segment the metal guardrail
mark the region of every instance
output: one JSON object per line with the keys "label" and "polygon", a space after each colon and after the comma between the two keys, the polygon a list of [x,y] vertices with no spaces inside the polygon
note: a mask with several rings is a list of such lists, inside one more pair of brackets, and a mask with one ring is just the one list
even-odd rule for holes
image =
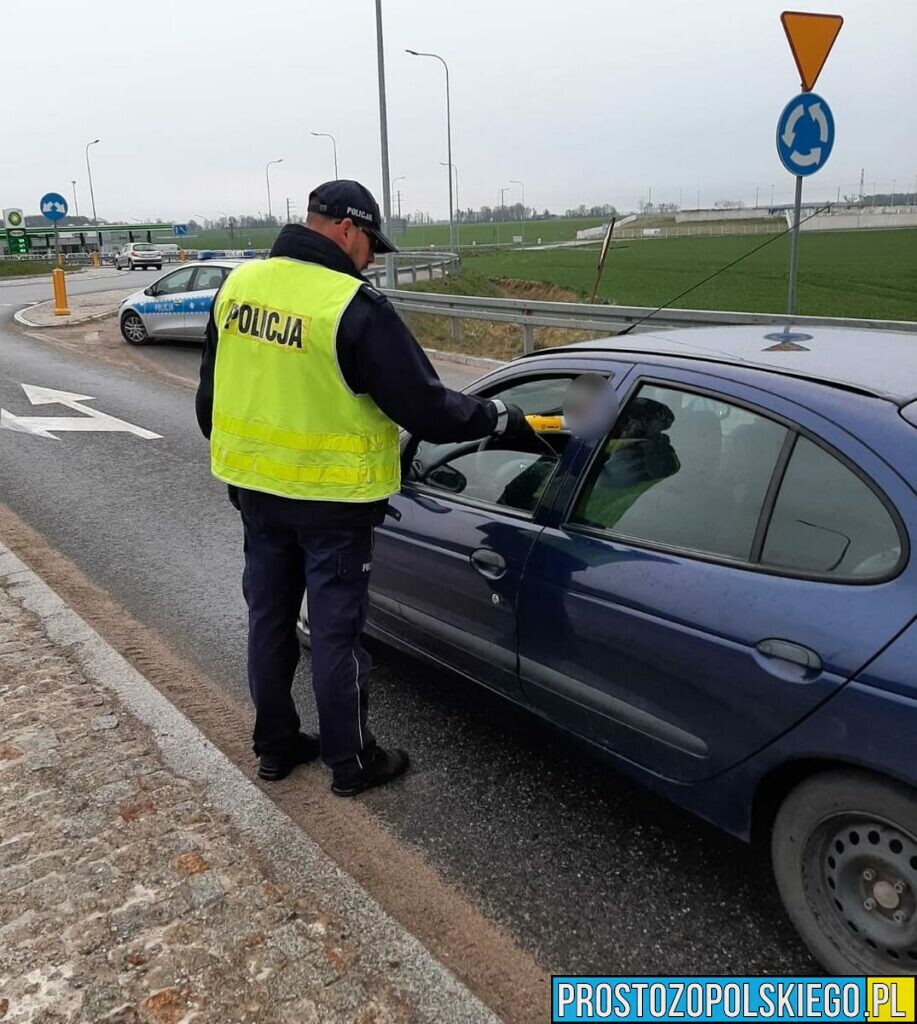
{"label": "metal guardrail", "polygon": [[[401,251],[395,255],[396,272],[399,278],[409,275],[412,283],[424,280],[434,280],[449,273],[457,273],[461,268],[461,258],[455,253],[428,251]],[[187,262],[197,262],[199,252],[211,253],[210,258],[241,258],[238,254],[244,252],[247,258],[263,259],[268,257],[269,249],[223,250],[190,250],[184,250]],[[34,252],[27,255],[0,255],[0,261],[53,263],[57,257],[54,253]],[[89,266],[91,261],[90,253],[63,253],[63,263],[68,266]],[[367,269],[364,273],[377,287],[382,288],[385,271],[381,263]],[[163,253],[163,263],[181,263],[181,250],[177,253]],[[112,259],[106,258],[101,261],[101,266],[112,266]]]}
{"label": "metal guardrail", "polygon": [[[451,338],[454,343],[461,342],[460,321],[466,319],[517,324],[522,328],[523,352],[528,354],[534,351],[534,330],[537,326],[613,334],[647,316],[655,308],[541,301],[450,295],[386,289],[386,293],[399,311],[449,317],[451,324]],[[809,327],[845,327],[881,329],[917,333],[917,322],[888,320],[802,316],[734,311],[718,311],[687,309],[666,309],[654,315],[645,328],[726,325],[763,325]]]}

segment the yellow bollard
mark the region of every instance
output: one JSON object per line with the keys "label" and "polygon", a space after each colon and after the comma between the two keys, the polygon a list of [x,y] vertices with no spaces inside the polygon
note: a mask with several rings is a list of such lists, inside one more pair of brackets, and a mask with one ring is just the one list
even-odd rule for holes
{"label": "yellow bollard", "polygon": [[99,255],[97,251],[94,250],[91,254],[91,266],[94,268],[98,268],[100,265]]}
{"label": "yellow bollard", "polygon": [[183,263],[187,261],[187,252],[181,248],[179,256],[179,261]]}
{"label": "yellow bollard", "polygon": [[64,271],[58,268],[52,271],[55,312],[56,316],[70,315],[71,312],[68,305]]}

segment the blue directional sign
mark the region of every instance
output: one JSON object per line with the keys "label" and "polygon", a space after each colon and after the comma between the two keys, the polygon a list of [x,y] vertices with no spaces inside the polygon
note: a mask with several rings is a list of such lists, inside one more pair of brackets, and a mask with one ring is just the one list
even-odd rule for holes
{"label": "blue directional sign", "polygon": [[173,231],[173,235],[179,237],[188,235],[188,224],[174,224],[172,229]]}
{"label": "blue directional sign", "polygon": [[786,105],[777,123],[776,141],[779,158],[788,171],[794,175],[809,176],[821,169],[827,161],[834,144],[835,128],[833,116],[826,102],[816,94],[808,92],[796,96]]}
{"label": "blue directional sign", "polygon": [[68,205],[66,199],[60,193],[49,192],[40,199],[40,210],[43,216],[50,221],[55,222],[62,220],[68,214]]}

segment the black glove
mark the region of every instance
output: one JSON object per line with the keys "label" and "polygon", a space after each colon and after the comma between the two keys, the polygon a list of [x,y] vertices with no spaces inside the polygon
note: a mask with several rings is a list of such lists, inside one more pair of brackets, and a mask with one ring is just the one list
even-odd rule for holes
{"label": "black glove", "polygon": [[506,404],[506,424],[504,429],[496,434],[500,439],[517,443],[530,442],[536,438],[535,432],[527,420],[521,408],[514,404]]}

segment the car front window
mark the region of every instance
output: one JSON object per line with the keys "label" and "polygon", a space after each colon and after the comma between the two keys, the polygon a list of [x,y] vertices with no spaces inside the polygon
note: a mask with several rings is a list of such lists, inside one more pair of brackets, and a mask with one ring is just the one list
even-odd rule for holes
{"label": "car front window", "polygon": [[[413,453],[409,470],[405,475],[406,483],[418,485],[478,503],[500,506],[528,513],[534,512],[569,440],[568,433],[543,433],[523,447],[492,438],[481,441],[440,444],[420,442]],[[559,377],[537,378],[505,384],[487,392],[487,397],[518,405],[527,415],[558,416],[562,414],[564,397],[573,375]]]}
{"label": "car front window", "polygon": [[156,284],[154,292],[156,296],[168,295],[188,291],[190,287],[191,277],[195,268],[192,267],[179,270],[163,278]]}

